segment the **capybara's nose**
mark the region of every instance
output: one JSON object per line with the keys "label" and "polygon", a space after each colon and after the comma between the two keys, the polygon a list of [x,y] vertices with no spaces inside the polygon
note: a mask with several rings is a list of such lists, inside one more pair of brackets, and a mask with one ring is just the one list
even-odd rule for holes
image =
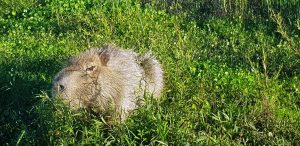
{"label": "capybara's nose", "polygon": [[65,90],[65,86],[61,84],[58,85],[58,90],[59,92],[63,92]]}

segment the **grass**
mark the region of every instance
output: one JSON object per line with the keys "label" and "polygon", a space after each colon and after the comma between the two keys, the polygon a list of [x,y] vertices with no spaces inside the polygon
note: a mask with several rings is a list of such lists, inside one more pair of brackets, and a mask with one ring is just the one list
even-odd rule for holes
{"label": "grass", "polygon": [[[251,12],[252,5],[245,7],[246,1],[240,1],[243,7],[232,15],[223,15],[205,8],[206,1],[188,1],[199,4],[189,9],[186,4],[180,1],[171,5],[166,1],[157,1],[152,3],[144,1],[101,1],[91,0],[87,1],[74,0],[70,2],[58,1],[32,1],[27,3],[23,1],[13,1],[13,6],[7,5],[1,5],[0,23],[0,145],[54,145],[85,144],[116,145],[300,145],[300,114],[299,110],[300,96],[299,24],[300,20],[292,12],[297,5],[283,2],[279,7],[286,11],[291,6],[290,12],[279,13],[281,9],[263,1],[270,11],[259,15]],[[165,85],[164,94],[159,101],[146,96],[146,104],[132,114],[125,123],[108,126],[101,118],[84,111],[75,114],[57,100],[50,98],[50,93],[52,78],[62,67],[66,59],[92,46],[97,46],[105,43],[114,43],[124,48],[130,48],[141,53],[151,51],[162,63],[165,73]],[[234,9],[224,8],[229,5],[223,1],[222,14],[226,14]]]}

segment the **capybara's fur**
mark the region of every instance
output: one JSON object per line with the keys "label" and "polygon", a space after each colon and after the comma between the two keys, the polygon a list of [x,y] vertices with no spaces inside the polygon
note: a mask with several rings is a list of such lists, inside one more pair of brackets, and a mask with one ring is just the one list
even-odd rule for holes
{"label": "capybara's fur", "polygon": [[70,59],[64,68],[58,73],[54,79],[52,92],[53,96],[61,98],[63,102],[69,104],[71,108],[76,110],[81,108],[85,108],[96,112],[102,114],[113,116],[115,115],[119,120],[124,121],[130,112],[138,107],[142,102],[144,94],[146,93],[155,97],[159,97],[163,87],[163,72],[159,61],[149,54],[143,55],[139,55],[131,50],[124,50],[115,46],[107,45],[101,48],[94,48],[86,51]]}

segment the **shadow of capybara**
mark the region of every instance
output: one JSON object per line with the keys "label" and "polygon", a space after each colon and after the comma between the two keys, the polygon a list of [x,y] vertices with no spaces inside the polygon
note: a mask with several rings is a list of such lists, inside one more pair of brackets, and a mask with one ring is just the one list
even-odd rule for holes
{"label": "shadow of capybara", "polygon": [[143,104],[144,93],[151,94],[155,97],[159,97],[163,87],[163,72],[159,61],[149,54],[143,55],[139,55],[131,50],[124,50],[115,46],[107,45],[101,48],[93,48],[82,53],[70,59],[63,69],[56,75],[53,82],[52,95],[61,99],[65,103],[69,105],[72,109],[76,110],[81,108],[85,108],[93,111],[97,113],[112,116],[116,116],[120,121],[124,121],[130,112],[135,109],[141,104]]}

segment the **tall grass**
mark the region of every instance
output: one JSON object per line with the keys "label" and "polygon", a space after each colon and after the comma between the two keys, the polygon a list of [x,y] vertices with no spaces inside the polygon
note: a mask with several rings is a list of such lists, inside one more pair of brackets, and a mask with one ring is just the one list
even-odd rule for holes
{"label": "tall grass", "polygon": [[[174,1],[169,0],[145,1],[134,0],[122,1],[75,0],[69,1],[31,1],[28,5],[21,1],[5,2],[0,8],[0,145],[65,145],[74,144],[81,145],[88,144],[111,145],[299,145],[300,137],[300,114],[299,110],[300,96],[300,83],[299,36],[299,21],[297,9],[297,1],[289,3],[284,1],[277,3],[265,0],[261,1],[231,0],[214,1],[202,0]],[[151,51],[162,63],[165,74],[165,88],[161,100],[154,100],[150,97],[145,97],[146,104],[134,112],[124,124],[107,125],[101,117],[85,111],[75,112],[70,111],[66,106],[50,97],[51,82],[54,75],[62,68],[64,60],[92,46],[97,46],[104,43],[114,43],[126,49],[130,48],[140,53]]]}
{"label": "tall grass", "polygon": [[163,0],[147,1],[145,0],[141,3],[150,3],[161,9],[165,9],[169,12],[174,13],[179,13],[184,12],[189,13],[190,17],[194,18],[194,19],[202,21],[207,18],[214,17],[239,17],[245,19],[250,19],[253,17],[262,17],[265,19],[269,17],[269,11],[274,10],[279,11],[283,13],[285,19],[289,19],[296,20],[300,15],[299,9],[300,5],[300,2],[296,0],[282,0],[278,1],[266,0]]}

